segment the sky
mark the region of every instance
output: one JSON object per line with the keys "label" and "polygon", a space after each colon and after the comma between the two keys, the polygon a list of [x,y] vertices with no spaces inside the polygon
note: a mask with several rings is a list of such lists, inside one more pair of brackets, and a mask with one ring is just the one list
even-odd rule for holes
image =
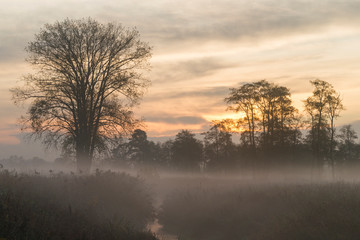
{"label": "sky", "polygon": [[76,0],[18,0],[8,1],[0,0],[0,84],[0,158],[13,154],[29,154],[45,156],[38,144],[22,140],[17,120],[26,112],[26,108],[13,105],[9,89],[19,85],[21,77],[32,71],[30,67],[25,61],[26,55],[24,49],[45,24],[70,18],[78,19],[90,17],[104,23],[111,22],[119,22],[128,28],[136,27],[141,35],[141,39],[153,47],[153,55],[151,59],[151,71],[146,75],[152,82],[139,106],[134,109],[137,116],[145,119],[145,129],[150,137],[156,139],[172,137],[182,129],[189,129],[197,133],[207,131],[212,120],[235,117],[234,113],[227,111],[224,99],[229,93],[229,88],[236,87],[243,83],[256,81],[264,79],[288,87],[291,91],[294,104],[299,110],[303,110],[303,100],[311,95],[312,87],[309,80],[320,79],[330,82],[340,92],[346,109],[337,120],[337,125],[352,123],[360,120],[360,27],[360,1],[356,0],[195,0],[188,1],[162,0],[143,1],[137,0]]}

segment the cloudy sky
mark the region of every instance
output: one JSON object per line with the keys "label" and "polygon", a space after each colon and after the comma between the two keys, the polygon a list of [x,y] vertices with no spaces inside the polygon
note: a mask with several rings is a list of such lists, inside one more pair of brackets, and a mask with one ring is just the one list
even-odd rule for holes
{"label": "cloudy sky", "polygon": [[231,116],[231,112],[225,111],[226,106],[223,100],[228,94],[229,88],[239,86],[239,84],[263,79],[289,87],[295,104],[301,111],[304,107],[301,101],[311,95],[311,86],[308,81],[318,78],[330,82],[342,95],[346,110],[338,120],[337,125],[354,122],[360,119],[360,1],[356,0],[190,0],[177,1],[173,0],[154,0],[150,1],[130,0],[73,0],[19,0],[7,1],[1,0],[0,17],[0,149],[4,156],[7,149],[20,149],[19,128],[16,124],[17,120],[27,109],[17,107],[12,103],[9,88],[16,86],[20,78],[31,70],[24,60],[26,56],[24,48],[44,24],[67,18],[76,18],[91,17],[101,22],[121,22],[124,26],[137,27],[143,40],[153,46],[152,69],[149,75],[152,84],[139,107],[135,109],[136,114],[143,117],[146,121],[148,135],[152,137],[171,137],[181,129],[189,129],[200,133],[209,127],[209,121]]}

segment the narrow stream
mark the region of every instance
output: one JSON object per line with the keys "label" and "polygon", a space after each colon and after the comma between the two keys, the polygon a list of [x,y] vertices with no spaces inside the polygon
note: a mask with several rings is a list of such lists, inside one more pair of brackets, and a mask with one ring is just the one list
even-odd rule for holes
{"label": "narrow stream", "polygon": [[150,225],[149,223],[148,229],[154,233],[155,233],[159,240],[178,240],[178,237],[174,235],[168,234],[163,232],[162,229],[163,226],[162,225],[158,223],[158,219],[155,219]]}
{"label": "narrow stream", "polygon": [[[178,240],[178,237],[175,235],[170,234],[166,233],[162,230],[163,226],[158,222],[158,218],[156,217],[153,222],[149,223],[147,227],[151,232],[155,233],[159,240]],[[163,199],[159,196],[157,196],[154,200],[155,215],[157,216],[158,213],[162,204]]]}

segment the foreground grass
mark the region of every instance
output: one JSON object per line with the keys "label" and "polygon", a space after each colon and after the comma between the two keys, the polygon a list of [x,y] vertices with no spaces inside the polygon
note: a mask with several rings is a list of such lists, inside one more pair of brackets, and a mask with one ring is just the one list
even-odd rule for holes
{"label": "foreground grass", "polygon": [[290,184],[257,184],[229,186],[220,186],[209,184],[205,181],[198,185],[180,189],[172,193],[164,200],[158,222],[163,225],[165,231],[177,235],[179,239],[192,240],[239,240],[243,239],[252,240],[321,240],[325,239],[330,240],[345,240],[359,239],[360,233],[360,183],[336,183],[298,184],[294,183]]}
{"label": "foreground grass", "polygon": [[109,172],[99,172],[91,176],[75,176],[60,174],[52,174],[48,176],[18,174],[14,172],[2,171],[0,175],[0,238],[13,239],[112,239],[135,240],[153,240],[157,238],[151,233],[143,230],[146,224],[154,218],[152,203],[149,194],[140,180],[124,174],[117,174]]}

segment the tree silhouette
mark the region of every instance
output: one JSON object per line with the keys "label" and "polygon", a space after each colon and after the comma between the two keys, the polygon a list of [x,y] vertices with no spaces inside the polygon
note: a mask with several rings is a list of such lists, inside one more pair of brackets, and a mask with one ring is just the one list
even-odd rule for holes
{"label": "tree silhouette", "polygon": [[334,175],[335,168],[335,164],[334,153],[336,143],[335,138],[335,119],[339,117],[342,110],[344,110],[344,107],[339,93],[334,92],[333,94],[327,96],[327,103],[325,109],[325,111],[327,115],[327,117],[330,122],[328,129],[330,132],[330,148],[329,155],[331,163],[333,175]]}
{"label": "tree silhouette", "polygon": [[281,86],[263,80],[255,83],[257,90],[255,96],[257,109],[259,113],[259,119],[262,127],[261,144],[265,151],[269,151],[275,147],[284,149],[283,148],[289,145],[289,136],[291,132],[297,111],[292,105],[290,90],[288,88]]}
{"label": "tree silhouette", "polygon": [[199,165],[202,161],[202,155],[203,147],[201,142],[195,138],[194,134],[187,130],[182,130],[177,134],[175,139],[172,145],[172,155],[174,163],[179,169],[190,170],[199,170]]}
{"label": "tree silhouette", "polygon": [[331,84],[327,82],[322,80],[317,79],[309,82],[314,86],[313,95],[309,97],[304,101],[305,105],[305,110],[311,118],[311,129],[309,133],[308,137],[311,143],[313,152],[316,158],[316,165],[320,167],[322,163],[321,161],[328,156],[328,153],[330,153],[331,163],[334,169],[333,155],[334,143],[334,138],[335,128],[334,121],[339,115],[340,111],[344,108],[338,93],[336,92]]}
{"label": "tree silhouette", "polygon": [[138,31],[134,29],[127,29],[120,25],[111,23],[103,24],[89,18],[80,20],[66,20],[52,24],[48,24],[35,36],[35,40],[29,43],[27,48],[28,56],[27,60],[38,72],[30,74],[24,78],[25,86],[13,89],[13,95],[15,102],[31,101],[27,115],[23,118],[24,128],[30,129],[38,136],[42,136],[46,143],[55,143],[71,142],[76,154],[78,170],[88,172],[95,153],[104,150],[107,141],[133,128],[137,122],[132,113],[131,108],[139,99],[148,83],[141,75],[141,70],[147,67],[151,49],[148,44],[140,41]]}
{"label": "tree silhouette", "polygon": [[[230,96],[224,100],[230,105],[229,109],[239,113],[243,116],[230,126],[241,126],[241,144],[243,149],[248,149],[248,152],[251,152],[252,158],[259,158],[258,153],[262,153],[268,159],[272,157],[279,158],[273,154],[284,155],[284,151],[288,151],[298,139],[293,139],[300,136],[295,124],[298,110],[292,104],[290,91],[288,88],[263,80],[257,82],[244,84],[237,88],[230,89]],[[227,121],[222,121],[225,126]]]}
{"label": "tree silhouette", "polygon": [[247,83],[238,88],[231,88],[229,97],[225,98],[225,101],[230,105],[228,109],[237,112],[244,114],[242,121],[246,123],[247,127],[249,145],[254,152],[256,147],[255,135],[256,123],[258,116],[256,110],[256,104],[257,98],[256,100],[257,92],[256,94],[257,86],[253,83]]}
{"label": "tree silhouette", "polygon": [[158,152],[159,152],[154,142],[148,140],[146,132],[140,129],[136,129],[133,133],[128,143],[128,153],[130,156],[131,161],[138,164],[154,164],[156,160]]}
{"label": "tree silhouette", "polygon": [[204,154],[207,165],[208,168],[214,170],[221,170],[230,169],[235,167],[236,153],[236,147],[232,140],[232,136],[230,132],[225,131],[218,124],[214,124],[207,132],[203,133],[204,137]]}
{"label": "tree silhouette", "polygon": [[359,154],[360,154],[358,145],[356,143],[357,138],[358,140],[358,136],[357,134],[351,125],[345,125],[341,127],[339,132],[340,132],[337,136],[337,137],[339,141],[339,154],[341,159],[345,162],[352,161],[359,158]]}

